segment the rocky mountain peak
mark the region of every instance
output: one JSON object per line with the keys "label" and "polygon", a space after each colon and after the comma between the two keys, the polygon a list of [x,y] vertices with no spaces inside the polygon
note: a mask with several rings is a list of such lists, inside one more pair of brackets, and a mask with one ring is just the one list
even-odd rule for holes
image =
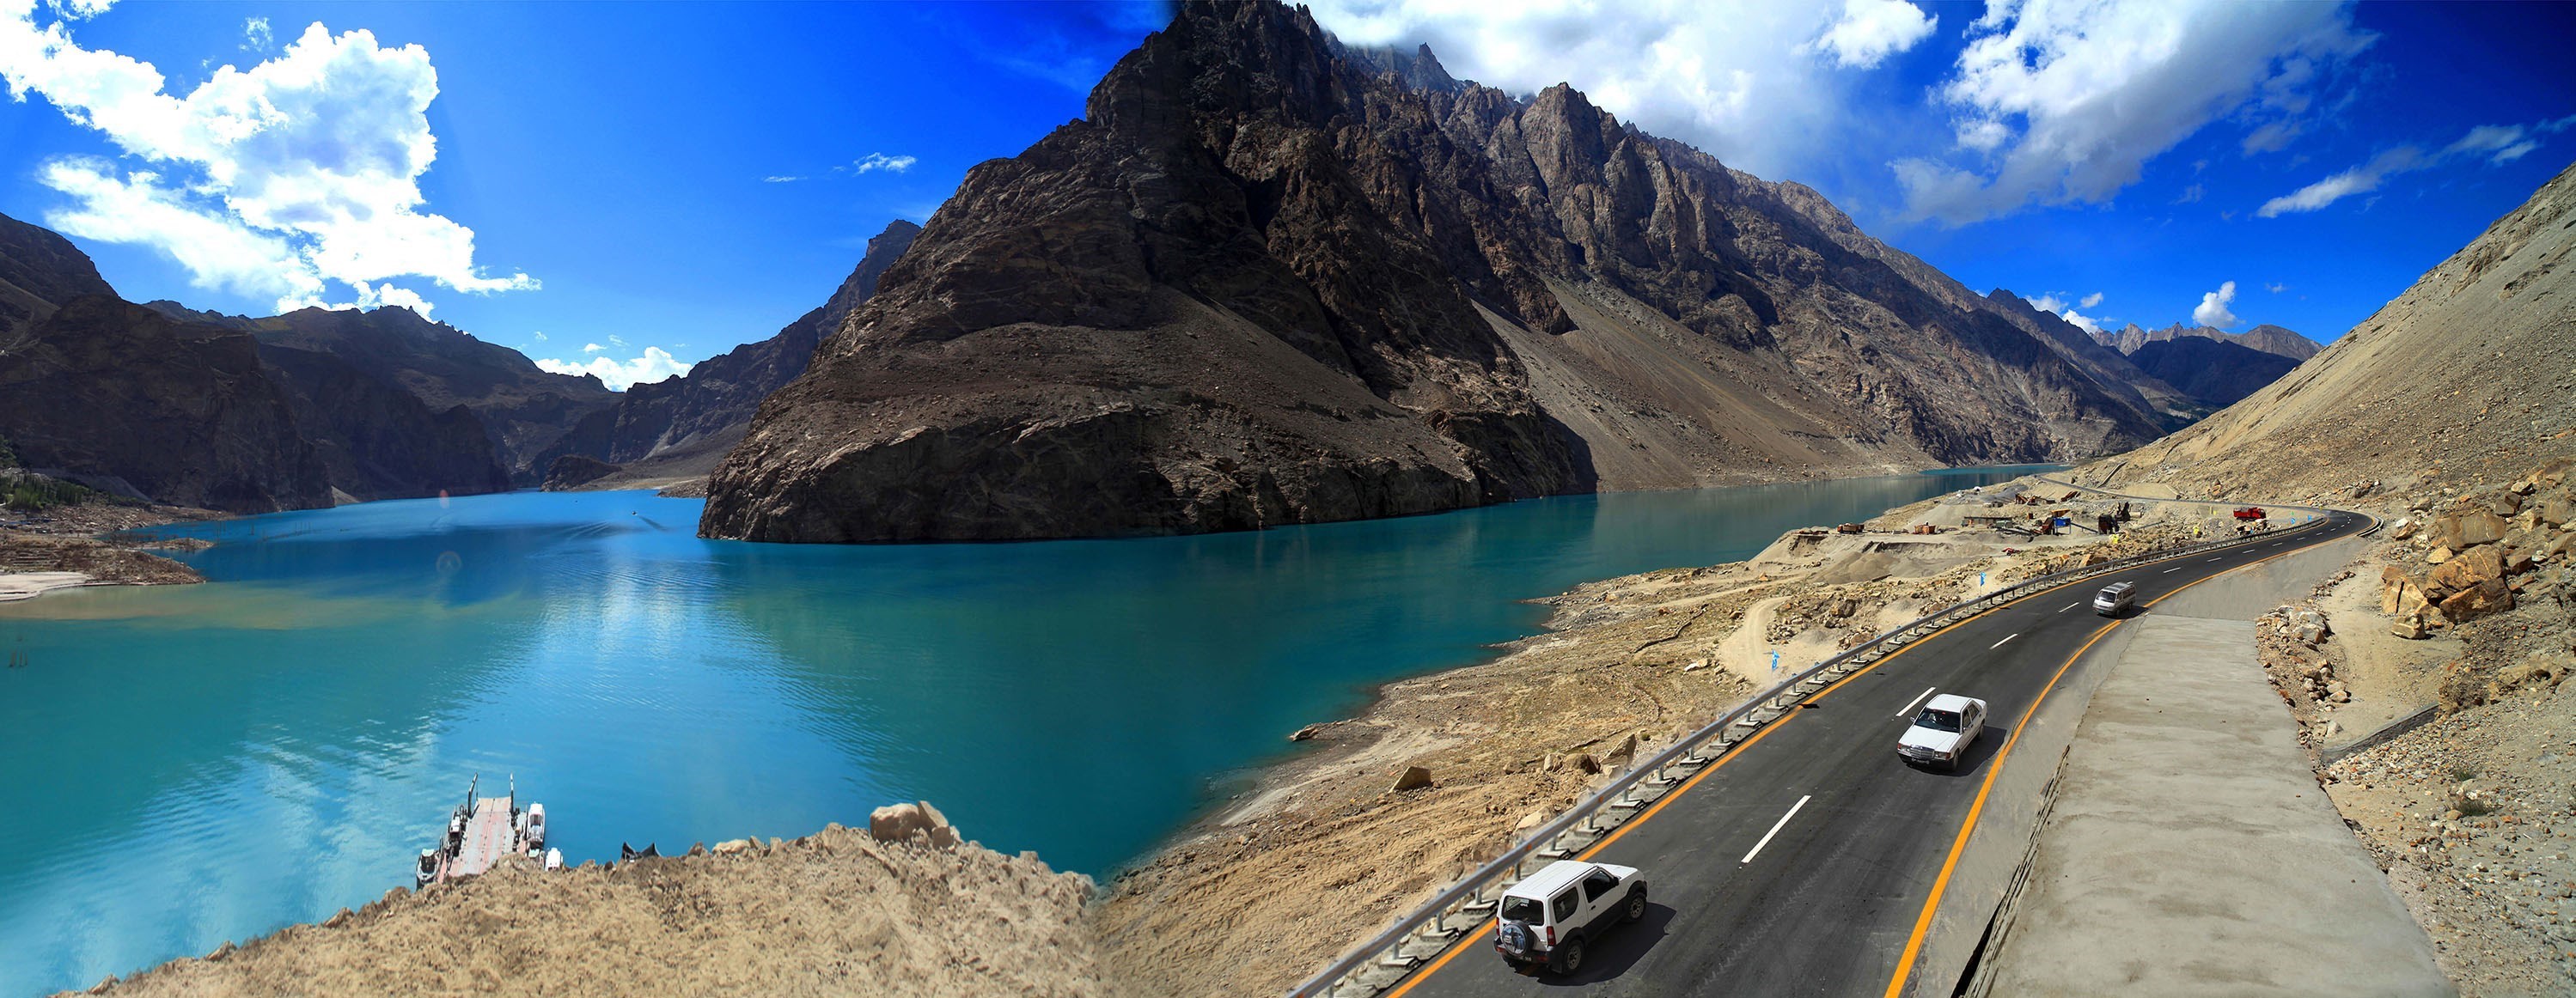
{"label": "rocky mountain peak", "polygon": [[1086,118],[1060,127],[1016,157],[977,165],[800,377],[772,396],[712,480],[702,531],[714,536],[807,541],[1028,537],[1214,530],[1420,512],[1569,490],[1721,484],[1850,469],[2076,456],[2152,436],[2160,418],[2131,388],[1912,257],[1869,238],[1810,189],[1753,179],[1690,147],[1628,127],[1566,85],[1521,100],[1469,82],[1447,87],[1424,50],[1407,59],[1344,48],[1302,11],[1271,2],[1188,3],[1093,89]]}
{"label": "rocky mountain peak", "polygon": [[86,295],[114,296],[115,292],[97,271],[92,261],[58,233],[0,214],[0,337],[16,337],[73,299]]}
{"label": "rocky mountain peak", "polygon": [[1337,44],[1336,54],[1344,60],[1392,77],[1406,88],[1421,93],[1460,93],[1467,86],[1451,76],[1426,43],[1409,52],[1397,47],[1342,47]]}

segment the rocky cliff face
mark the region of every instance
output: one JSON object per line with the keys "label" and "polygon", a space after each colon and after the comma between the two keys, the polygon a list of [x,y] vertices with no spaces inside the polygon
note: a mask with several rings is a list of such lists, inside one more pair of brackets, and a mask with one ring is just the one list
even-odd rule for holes
{"label": "rocky cliff face", "polygon": [[549,468],[560,457],[574,456],[632,467],[640,474],[706,474],[741,439],[762,399],[806,371],[819,342],[872,294],[883,274],[909,247],[920,227],[898,219],[870,241],[862,261],[823,305],[808,312],[772,337],[699,362],[687,374],[658,383],[632,385],[614,404],[588,415],[536,459],[536,466]]}
{"label": "rocky cliff face", "polygon": [[258,342],[245,321],[186,310],[167,303],[135,307],[118,298],[85,255],[55,233],[0,216],[0,429],[30,466],[56,469],[124,495],[245,513],[329,505],[336,497],[366,499],[508,489],[480,420],[462,408],[434,411],[400,386],[327,353]]}
{"label": "rocky cliff face", "polygon": [[1999,313],[2031,333],[2041,336],[2062,356],[2092,376],[2112,394],[2139,409],[2145,417],[2169,430],[2179,428],[2226,403],[2210,404],[2134,363],[2132,359],[2056,314],[2041,309],[2008,290],[1996,289],[1988,293],[1987,302]]}
{"label": "rocky cliff face", "polygon": [[461,404],[436,413],[408,391],[373,377],[333,354],[262,343],[257,353],[269,376],[287,395],[300,432],[310,441],[332,487],[345,496],[359,501],[509,491],[512,481],[499,462],[484,425],[471,409]]}
{"label": "rocky cliff face", "polygon": [[2134,355],[2146,344],[2172,341],[2183,338],[2196,338],[2235,345],[2287,358],[2295,362],[2313,357],[2324,348],[2320,344],[2284,327],[2269,324],[2257,325],[2242,333],[2233,333],[2207,326],[2187,327],[2180,324],[2152,331],[2130,324],[2117,331],[2102,331],[2091,334],[2092,339],[2125,355]]}
{"label": "rocky cliff face", "polygon": [[373,378],[409,392],[433,413],[464,405],[476,415],[513,482],[533,487],[543,470],[535,461],[583,418],[614,403],[618,397],[593,376],[570,376],[543,371],[521,353],[395,306],[368,311],[309,308],[273,317],[249,318],[190,310],[172,302],[153,302],[152,306],[182,317],[248,331],[264,344],[333,355]]}
{"label": "rocky cliff face", "polygon": [[1809,188],[1763,181],[1624,124],[1561,85],[1526,101],[1450,78],[1429,55],[1346,50],[1301,12],[1276,4],[1191,4],[1100,82],[1086,113],[1015,158],[980,164],[797,381],[773,395],[712,480],[702,533],[788,542],[1038,537],[1232,529],[1423,512],[1572,490],[1698,485],[1963,463],[2071,459],[2149,438],[2154,417],[1972,292],[1864,234]]}
{"label": "rocky cliff face", "polygon": [[82,294],[61,302],[15,335],[0,356],[0,429],[24,465],[131,497],[245,514],[331,505],[325,467],[298,430],[289,399],[265,376],[254,339],[240,332],[186,323],[103,294]]}
{"label": "rocky cliff face", "polygon": [[2090,482],[2168,482],[2188,492],[2233,494],[2250,488],[2291,500],[2306,496],[2349,497],[2412,487],[2421,482],[2503,482],[2541,462],[2576,454],[2576,266],[2576,167],[2569,168],[2390,303],[2304,364],[2214,416],[2148,446],[2078,470]]}
{"label": "rocky cliff face", "polygon": [[0,215],[0,345],[14,345],[18,338],[58,310],[63,303],[84,295],[115,296],[113,291],[89,259],[63,237],[49,230]]}

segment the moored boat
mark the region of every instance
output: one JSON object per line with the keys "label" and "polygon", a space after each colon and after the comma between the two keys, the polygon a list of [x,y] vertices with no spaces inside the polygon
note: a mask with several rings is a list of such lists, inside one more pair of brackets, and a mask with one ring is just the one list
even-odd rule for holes
{"label": "moored boat", "polygon": [[414,870],[415,886],[419,888],[481,874],[506,857],[520,855],[541,860],[549,870],[561,868],[560,851],[546,848],[546,822],[543,804],[531,804],[524,812],[516,805],[515,776],[506,795],[496,798],[478,796],[479,773],[470,782],[465,798],[451,813],[437,848],[422,850]]}

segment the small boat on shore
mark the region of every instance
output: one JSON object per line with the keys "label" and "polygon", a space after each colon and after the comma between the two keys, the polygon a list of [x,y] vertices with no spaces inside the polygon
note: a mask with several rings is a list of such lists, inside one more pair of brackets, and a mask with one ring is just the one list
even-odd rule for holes
{"label": "small boat on shore", "polygon": [[498,798],[478,797],[479,773],[470,782],[465,798],[451,813],[438,845],[421,851],[414,871],[416,889],[481,874],[507,856],[522,855],[541,860],[546,869],[561,869],[561,851],[546,847],[547,824],[543,804],[532,803],[524,812],[516,804],[515,776],[506,795]]}

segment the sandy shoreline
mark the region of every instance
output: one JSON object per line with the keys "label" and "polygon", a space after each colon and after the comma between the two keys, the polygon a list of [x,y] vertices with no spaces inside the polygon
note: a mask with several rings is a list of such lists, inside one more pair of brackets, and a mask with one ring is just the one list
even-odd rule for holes
{"label": "sandy shoreline", "polygon": [[55,591],[86,586],[184,584],[202,582],[204,577],[182,563],[153,553],[146,548],[202,546],[202,542],[139,543],[114,537],[121,532],[172,523],[224,518],[226,514],[182,507],[144,506],[93,502],[51,508],[0,524],[0,603],[28,600]]}

